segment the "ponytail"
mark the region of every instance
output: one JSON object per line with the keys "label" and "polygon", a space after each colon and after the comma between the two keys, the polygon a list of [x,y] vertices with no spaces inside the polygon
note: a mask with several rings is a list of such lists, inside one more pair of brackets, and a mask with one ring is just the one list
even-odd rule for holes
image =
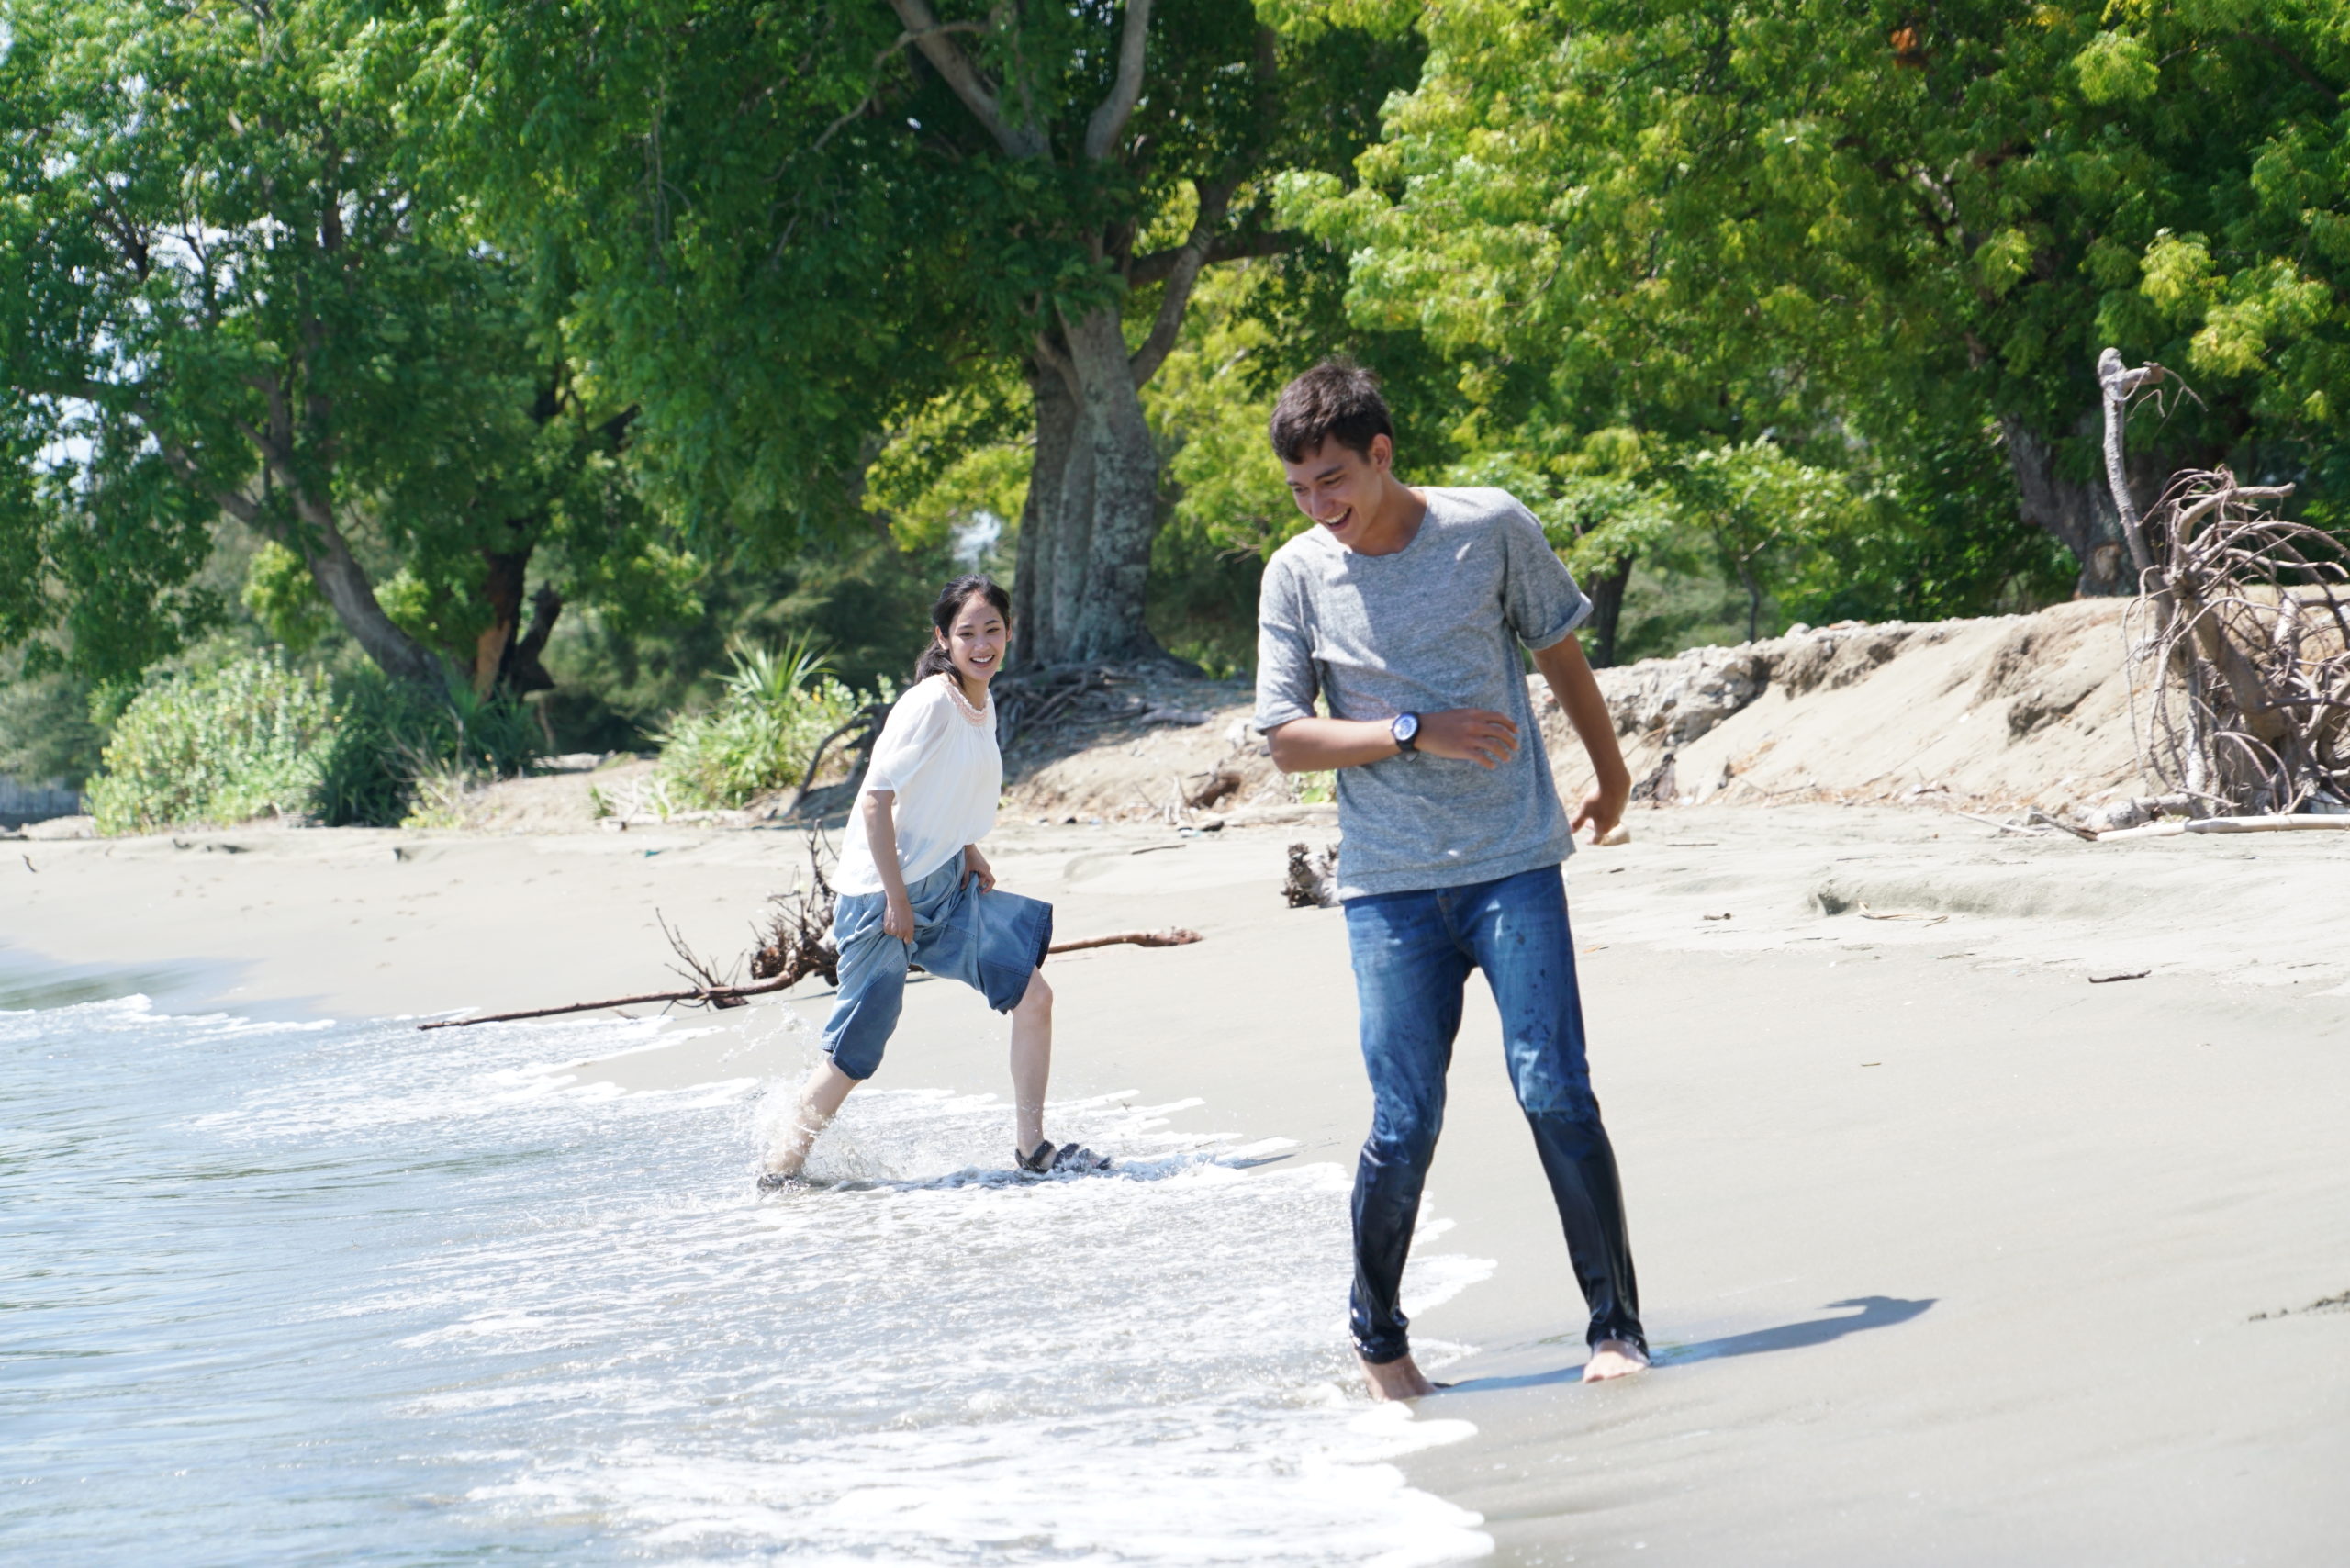
{"label": "ponytail", "polygon": [[914,679],[917,683],[937,674],[954,672],[946,639],[955,621],[970,599],[982,596],[1009,625],[1012,607],[1006,590],[984,575],[973,574],[958,577],[944,586],[930,611],[934,633],[918,659],[914,668]]}
{"label": "ponytail", "polygon": [[946,647],[934,636],[918,658],[914,670],[914,681],[918,683],[937,674],[952,672],[954,667]]}

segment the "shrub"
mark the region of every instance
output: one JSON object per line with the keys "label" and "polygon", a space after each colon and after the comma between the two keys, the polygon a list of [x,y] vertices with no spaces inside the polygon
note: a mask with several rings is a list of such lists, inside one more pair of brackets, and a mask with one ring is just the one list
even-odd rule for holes
{"label": "shrub", "polygon": [[331,695],[323,675],[286,668],[272,657],[258,655],[235,660],[212,669],[166,678],[140,693],[121,714],[103,755],[104,774],[91,783],[89,793],[99,833],[111,835],[193,823],[229,824],[272,813],[309,813],[316,806],[322,761],[336,734]]}
{"label": "shrub", "polygon": [[[528,708],[517,699],[502,694],[485,699],[457,681],[437,695],[368,669],[339,685],[337,733],[322,761],[317,801],[318,815],[329,825],[455,825],[455,801],[477,782],[519,772],[541,752],[541,734]],[[420,790],[430,798],[418,809]]]}
{"label": "shrub", "polygon": [[733,663],[716,708],[676,719],[661,738],[660,778],[677,805],[734,809],[766,793],[800,784],[814,750],[825,735],[847,722],[860,705],[858,697],[833,677],[811,638],[802,633],[778,651],[751,648],[738,642],[729,650]]}
{"label": "shrub", "polygon": [[[290,669],[271,656],[252,655],[202,672],[160,677],[138,695],[120,716],[89,792],[99,832],[109,835],[196,824],[226,825],[273,814],[309,817],[329,825],[444,825],[454,819],[452,802],[480,780],[520,771],[539,751],[540,734],[527,707],[509,696],[483,699],[458,682],[438,695],[369,670],[330,686],[322,672]],[[420,790],[431,798],[416,811]]]}

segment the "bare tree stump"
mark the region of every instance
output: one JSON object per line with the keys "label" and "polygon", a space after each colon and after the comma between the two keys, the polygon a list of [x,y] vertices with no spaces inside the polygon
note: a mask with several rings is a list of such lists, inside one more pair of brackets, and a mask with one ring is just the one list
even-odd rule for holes
{"label": "bare tree stump", "polygon": [[2127,370],[2109,348],[2100,356],[2109,477],[2140,575],[2140,595],[2131,612],[2132,717],[2145,771],[2210,816],[2290,815],[2311,806],[2350,806],[2350,577],[2338,539],[2310,525],[2277,517],[2268,508],[2290,496],[2293,486],[2243,486],[2227,468],[2179,472],[2142,526],[2121,480],[2121,426],[2131,399],[2165,383],[2161,366]]}

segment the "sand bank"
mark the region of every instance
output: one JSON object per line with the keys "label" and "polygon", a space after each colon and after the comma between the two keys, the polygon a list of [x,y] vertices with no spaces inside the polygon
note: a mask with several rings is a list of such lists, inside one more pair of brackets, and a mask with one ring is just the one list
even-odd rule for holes
{"label": "sand bank", "polygon": [[[2327,836],[2102,845],[2008,839],[1943,813],[1807,808],[1640,812],[1631,847],[1578,856],[1570,873],[1599,1086],[1624,1166],[1647,1316],[1664,1364],[1634,1383],[1583,1390],[1573,1287],[1528,1141],[1507,1099],[1490,1008],[1472,997],[1430,1199],[1443,1249],[1494,1260],[1493,1275],[1422,1316],[1423,1348],[1463,1385],[1424,1408],[1475,1423],[1477,1437],[1406,1461],[1415,1483],[1483,1514],[1505,1562],[2322,1562],[2350,1529],[2350,1311],[2300,1309],[2350,1289],[2350,1190],[2338,1110],[2350,1097],[2350,846]],[[793,834],[643,831],[534,837],[257,831],[108,843],[11,845],[0,872],[0,940],[11,963],[136,969],[175,1005],[352,1015],[535,1004],[645,988],[663,977],[656,907],[701,947],[737,952],[760,903],[800,862]],[[1339,915],[1281,904],[1281,846],[1313,827],[1238,828],[1191,840],[1140,826],[1045,827],[1007,825],[990,846],[1006,884],[1054,899],[1063,935],[1182,923],[1207,940],[1174,950],[1105,949],[1053,960],[1062,1025],[1056,1096],[1129,1091],[1193,1131],[1294,1140],[1293,1161],[1348,1161],[1367,1117]],[[577,1070],[628,1087],[797,1073],[824,999],[814,985],[790,1001],[696,1020],[689,1038]],[[917,982],[887,1081],[1001,1092],[1002,1029],[968,992]],[[1341,1303],[1299,1303],[1337,1330]]]}

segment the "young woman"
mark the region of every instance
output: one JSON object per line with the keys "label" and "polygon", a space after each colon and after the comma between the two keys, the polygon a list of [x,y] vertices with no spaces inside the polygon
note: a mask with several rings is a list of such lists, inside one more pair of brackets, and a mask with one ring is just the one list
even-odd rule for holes
{"label": "young woman", "polygon": [[899,1017],[909,963],[973,986],[997,1012],[1010,1012],[1017,1163],[1030,1172],[1103,1169],[1109,1162],[1073,1144],[1058,1147],[1044,1139],[1041,1124],[1050,1063],[1052,991],[1038,972],[1051,938],[1052,911],[1048,903],[1001,890],[977,843],[992,829],[1002,778],[990,687],[1009,643],[1009,599],[1003,589],[984,576],[968,576],[948,583],[933,606],[934,637],[916,666],[914,683],[892,708],[874,747],[834,877],[839,985],[835,1005],[822,1036],[826,1056],[803,1086],[794,1124],[760,1181],[763,1189],[782,1186],[799,1175],[812,1143],[854,1087],[875,1072]]}

